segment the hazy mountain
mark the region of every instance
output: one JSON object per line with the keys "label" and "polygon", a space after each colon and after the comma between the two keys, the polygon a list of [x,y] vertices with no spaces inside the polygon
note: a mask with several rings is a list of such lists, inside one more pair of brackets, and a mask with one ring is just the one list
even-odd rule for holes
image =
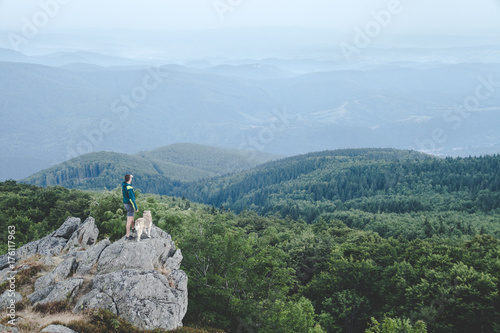
{"label": "hazy mountain", "polygon": [[30,62],[30,58],[22,53],[14,50],[3,48],[0,47],[0,61],[11,62]]}
{"label": "hazy mountain", "polygon": [[[155,167],[160,173],[164,174],[173,179],[188,181],[231,173],[238,172],[249,169],[266,162],[277,159],[282,156],[254,151],[224,149],[196,144],[173,144],[168,146],[163,147],[149,151],[136,154],[151,161]],[[191,170],[195,171],[200,175],[192,176],[188,175],[186,170]]]}
{"label": "hazy mountain", "polygon": [[[0,135],[0,142],[4,143],[0,150],[4,161],[10,161],[2,170],[2,178],[19,178],[80,154],[104,149],[132,153],[175,142],[196,142],[236,148],[258,148],[246,146],[239,127],[246,126],[246,114],[253,114],[257,117],[273,110],[274,106],[270,97],[261,89],[236,79],[206,74],[196,74],[160,69],[138,70],[133,69],[109,71],[99,70],[75,71],[30,64],[14,63],[0,63],[0,71],[5,79],[0,82],[1,100],[0,110],[6,126]],[[147,99],[140,103],[132,101],[130,106],[122,101],[122,96],[126,96],[141,88],[144,78],[153,75],[160,75],[156,90],[147,91]],[[35,163],[28,163],[23,171],[8,165],[22,158],[31,159]],[[103,122],[112,126],[103,130]],[[124,145],[122,140],[125,135],[129,142]],[[240,124],[233,128],[235,122]]]}
{"label": "hazy mountain", "polygon": [[[334,62],[309,59],[224,60],[220,58],[208,58],[204,66],[191,67],[175,64],[160,66],[141,66],[140,62],[130,66],[102,67],[104,62],[120,64],[114,57],[79,52],[74,54],[55,54],[54,59],[64,58],[76,62],[57,67],[19,62],[0,62],[0,107],[4,128],[0,135],[1,179],[20,179],[38,171],[82,154],[103,150],[127,153],[135,153],[178,142],[189,142],[234,149],[247,148],[282,155],[290,155],[328,149],[372,147],[389,147],[420,150],[439,155],[460,155],[497,153],[500,142],[498,131],[500,102],[500,64],[484,63],[452,63],[403,61],[368,65],[337,63],[337,68],[351,68],[332,70]],[[494,52],[495,47],[483,47],[476,52]],[[372,53],[378,50],[366,50],[366,56]],[[413,48],[406,53],[409,60]],[[455,49],[460,56],[464,50]],[[14,57],[23,55],[10,52]]]}
{"label": "hazy mountain", "polygon": [[41,186],[49,186],[60,185],[69,188],[75,188],[99,190],[105,188],[109,189],[118,186],[125,174],[130,173],[135,175],[136,182],[138,182],[142,191],[157,192],[180,180],[186,182],[247,170],[265,162],[279,158],[279,156],[260,152],[244,152],[240,150],[231,150],[193,144],[175,144],[140,153],[134,155],[110,152],[99,152],[86,154],[41,171],[23,180],[24,182]]}
{"label": "hazy mountain", "polygon": [[129,66],[142,64],[140,62],[125,58],[114,56],[110,56],[92,52],[84,51],[75,51],[69,52],[57,52],[44,55],[36,56],[31,57],[34,62],[49,66],[61,66],[76,63],[84,63],[93,64],[105,67],[116,66]]}
{"label": "hazy mountain", "polygon": [[38,55],[29,56],[17,51],[0,47],[0,61],[28,63],[57,67],[77,63],[91,64],[104,67],[127,66],[136,66],[140,65],[145,66],[150,62],[136,60],[132,59],[86,51],[61,51]]}

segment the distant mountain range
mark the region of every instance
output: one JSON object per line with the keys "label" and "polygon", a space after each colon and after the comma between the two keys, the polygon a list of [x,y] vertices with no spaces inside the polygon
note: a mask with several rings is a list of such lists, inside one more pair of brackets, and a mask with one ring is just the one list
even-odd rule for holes
{"label": "distant mountain range", "polygon": [[[80,155],[104,150],[130,154],[180,142],[189,142],[231,149],[250,149],[288,156],[315,151],[344,148],[387,147],[418,150],[441,156],[464,156],[496,153],[500,151],[500,135],[497,130],[500,126],[500,63],[463,63],[459,55],[470,50],[453,49],[457,54],[457,63],[425,61],[424,50],[402,49],[394,51],[406,61],[356,64],[308,59],[243,59],[235,60],[205,59],[180,65],[151,66],[139,61],[87,52],[65,52],[42,56],[29,56],[7,49],[0,49],[0,107],[3,127],[0,133],[0,180],[24,178],[36,172]],[[474,51],[492,55],[499,49],[493,46],[478,48]],[[363,55],[375,54],[382,56],[382,50],[367,50]]]}
{"label": "distant mountain range", "polygon": [[48,66],[60,67],[67,66],[73,67],[77,64],[84,65],[93,64],[100,67],[115,66],[136,66],[145,65],[147,62],[136,61],[129,59],[116,56],[109,56],[97,53],[85,51],[57,52],[51,53],[44,55],[28,56],[20,52],[13,50],[0,47],[0,61],[5,62],[17,62],[37,64]]}
{"label": "distant mountain range", "polygon": [[134,180],[139,183],[142,191],[157,193],[161,193],[163,188],[180,181],[188,182],[211,177],[240,172],[266,162],[280,158],[281,156],[252,151],[231,150],[194,144],[174,144],[168,146],[132,155],[128,154],[109,152],[99,152],[86,154],[44,170],[24,179],[23,182],[43,186],[50,186],[59,185],[69,188],[90,189],[94,190],[113,189],[119,185],[127,173],[134,174]]}

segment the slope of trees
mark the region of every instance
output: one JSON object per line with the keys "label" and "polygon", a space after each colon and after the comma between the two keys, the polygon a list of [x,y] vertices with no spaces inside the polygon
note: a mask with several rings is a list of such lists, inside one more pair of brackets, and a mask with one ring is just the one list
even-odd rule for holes
{"label": "slope of trees", "polygon": [[90,194],[75,190],[71,190],[61,187],[57,187],[41,188],[36,186],[24,184],[18,184],[14,181],[0,182],[0,251],[5,254],[7,247],[8,226],[13,224],[16,228],[16,247],[20,247],[28,242],[41,238],[61,225],[68,216],[73,216],[85,219],[89,213],[89,205],[91,198]]}
{"label": "slope of trees", "polygon": [[[337,213],[354,210],[379,216],[389,217],[395,214],[411,214],[420,227],[427,225],[427,233],[453,235],[456,231],[445,227],[448,223],[458,224],[458,229],[476,228],[477,224],[470,225],[454,212],[467,216],[473,221],[496,212],[500,207],[500,156],[438,159],[412,152],[383,149],[358,149],[308,154],[265,164],[255,169],[232,176],[220,177],[209,182],[203,181],[170,189],[169,194],[184,195],[189,199],[218,207],[222,206],[237,213],[249,209],[264,215],[279,213],[283,217],[302,219],[310,223],[335,217]],[[492,223],[484,231],[498,235],[498,228]],[[443,213],[436,223],[427,218],[435,212]],[[397,236],[398,234],[377,229],[384,234]],[[364,223],[357,221],[358,227]]]}

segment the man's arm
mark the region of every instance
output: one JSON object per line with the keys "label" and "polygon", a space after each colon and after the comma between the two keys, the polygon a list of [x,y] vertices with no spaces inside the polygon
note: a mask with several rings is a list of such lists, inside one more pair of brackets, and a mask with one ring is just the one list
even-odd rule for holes
{"label": "man's arm", "polygon": [[130,203],[131,203],[135,210],[136,211],[138,211],[138,207],[135,201],[135,195],[132,186],[127,186],[127,189]]}

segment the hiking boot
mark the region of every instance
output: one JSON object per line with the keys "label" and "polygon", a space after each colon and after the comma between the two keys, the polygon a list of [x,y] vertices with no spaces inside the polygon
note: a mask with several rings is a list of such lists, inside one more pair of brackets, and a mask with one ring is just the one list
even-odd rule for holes
{"label": "hiking boot", "polygon": [[126,240],[132,240],[136,237],[131,236],[126,236]]}

